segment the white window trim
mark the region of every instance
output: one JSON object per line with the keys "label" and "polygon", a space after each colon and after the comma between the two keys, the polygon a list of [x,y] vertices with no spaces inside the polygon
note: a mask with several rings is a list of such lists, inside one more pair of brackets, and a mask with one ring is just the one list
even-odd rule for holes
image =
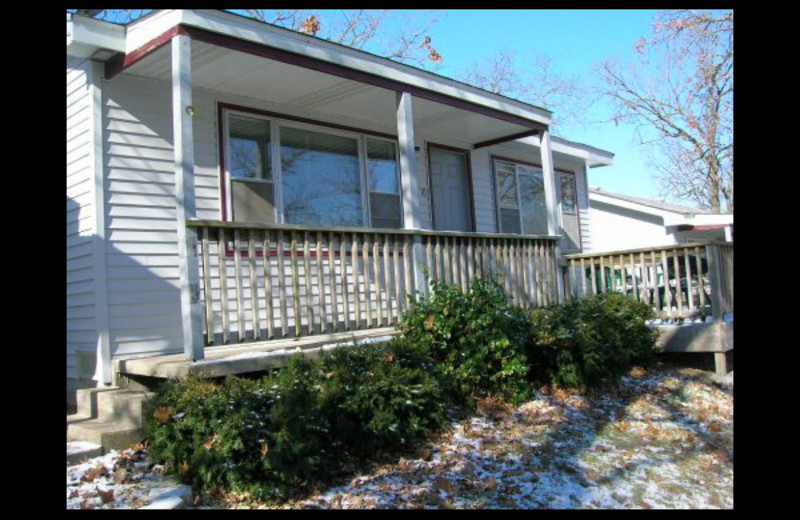
{"label": "white window trim", "polygon": [[[270,123],[270,139],[272,174],[272,179],[238,179],[237,182],[255,182],[273,185],[274,199],[274,221],[279,224],[285,224],[282,172],[280,157],[280,127],[287,127],[355,139],[357,144],[362,207],[362,227],[372,228],[370,193],[398,196],[401,229],[403,224],[403,198],[399,167],[400,163],[398,141],[384,137],[332,128],[322,125],[318,125],[231,108],[223,108],[221,125],[225,152],[223,178],[226,188],[225,206],[227,214],[232,221],[234,216],[232,196],[234,180],[230,171],[231,166],[229,120],[230,115],[263,120]],[[397,192],[384,192],[370,189],[369,174],[367,166],[367,139],[392,143],[395,151]],[[383,230],[390,228],[374,228]]]}

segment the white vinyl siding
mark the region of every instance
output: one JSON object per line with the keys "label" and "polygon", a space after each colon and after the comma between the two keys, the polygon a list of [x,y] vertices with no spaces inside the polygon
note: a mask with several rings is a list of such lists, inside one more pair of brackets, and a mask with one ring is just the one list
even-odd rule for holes
{"label": "white vinyl siding", "polygon": [[78,373],[76,352],[80,350],[94,351],[97,337],[94,315],[95,311],[93,253],[92,236],[94,229],[92,127],[91,62],[87,60],[67,59],[67,277],[67,378],[76,378],[83,374]]}

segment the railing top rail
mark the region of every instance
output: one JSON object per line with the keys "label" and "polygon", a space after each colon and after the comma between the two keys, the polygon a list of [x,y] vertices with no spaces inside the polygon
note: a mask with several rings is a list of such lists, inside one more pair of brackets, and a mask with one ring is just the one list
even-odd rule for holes
{"label": "railing top rail", "polygon": [[634,253],[642,253],[662,251],[667,251],[677,249],[692,249],[696,247],[704,247],[710,245],[720,245],[733,246],[733,242],[705,241],[696,241],[688,243],[663,246],[659,246],[607,251],[595,251],[587,253],[575,254],[564,254],[565,259],[584,259],[604,257],[619,255],[624,255]]}
{"label": "railing top rail", "polygon": [[529,235],[494,233],[427,230],[349,227],[314,226],[293,224],[273,224],[217,221],[196,219],[191,219],[186,222],[187,227],[198,228],[204,227],[222,229],[245,229],[289,231],[332,232],[338,233],[381,234],[429,236],[445,236],[471,238],[526,240],[544,240],[555,241],[560,240],[561,236],[539,235]]}

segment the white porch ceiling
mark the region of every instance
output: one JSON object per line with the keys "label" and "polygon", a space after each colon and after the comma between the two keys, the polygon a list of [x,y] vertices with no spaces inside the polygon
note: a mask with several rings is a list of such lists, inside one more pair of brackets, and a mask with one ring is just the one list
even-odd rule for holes
{"label": "white porch ceiling", "polygon": [[[317,113],[322,120],[355,126],[360,124],[363,128],[392,134],[396,133],[394,91],[254,55],[215,46],[203,42],[192,41],[192,80],[194,88],[230,96],[249,98],[275,105],[287,107],[287,113],[296,110],[307,113]],[[415,97],[413,103],[415,130],[433,141],[470,147],[474,144],[527,131],[527,127],[447,105]],[[126,69],[125,73],[170,82],[171,74],[171,45],[166,45]]]}

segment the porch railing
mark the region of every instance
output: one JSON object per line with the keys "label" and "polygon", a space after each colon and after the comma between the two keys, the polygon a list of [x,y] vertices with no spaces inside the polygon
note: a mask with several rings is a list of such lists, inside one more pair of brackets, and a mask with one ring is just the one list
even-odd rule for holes
{"label": "porch railing", "polygon": [[558,271],[555,252],[558,237],[543,237],[474,233],[317,227],[290,225],[258,225],[194,220],[186,223],[197,235],[200,276],[200,296],[204,317],[203,331],[206,345],[218,345],[286,337],[394,326],[413,302],[417,291],[427,291],[427,286],[414,281],[422,278],[416,270],[424,269],[429,279],[466,288],[476,276],[494,276],[501,282],[510,301],[516,305],[530,307],[558,303]]}
{"label": "porch railing", "polygon": [[562,264],[564,270],[565,292],[568,300],[598,293],[617,292],[652,306],[659,318],[678,319],[704,318],[711,316],[720,321],[724,314],[733,312],[733,243],[692,243],[683,245],[583,254],[566,255]]}

